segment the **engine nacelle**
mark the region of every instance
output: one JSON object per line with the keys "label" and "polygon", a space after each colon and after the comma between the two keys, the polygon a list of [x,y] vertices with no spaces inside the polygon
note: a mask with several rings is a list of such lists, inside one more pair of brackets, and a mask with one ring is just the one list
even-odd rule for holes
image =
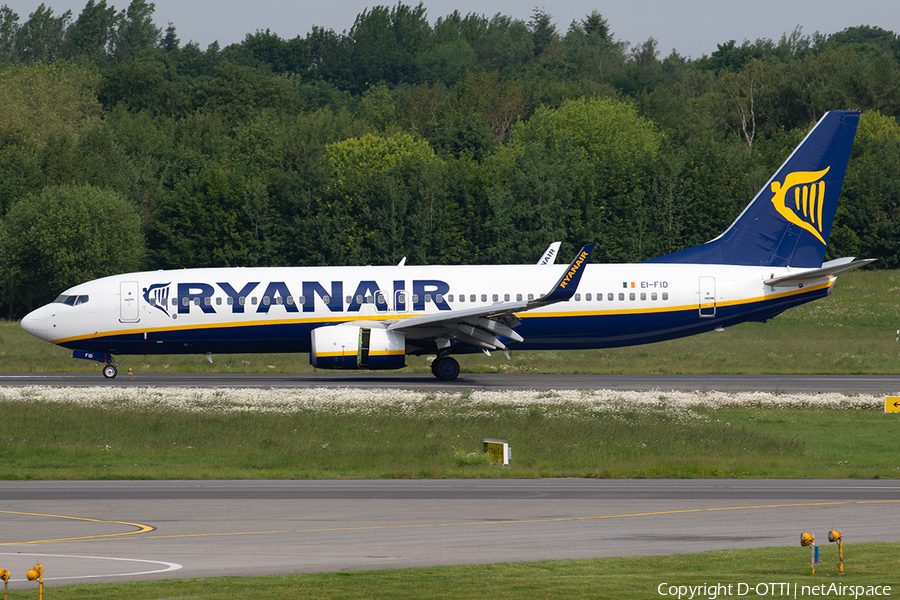
{"label": "engine nacelle", "polygon": [[397,369],[405,367],[405,335],[382,328],[370,328],[354,325],[338,325],[315,328],[311,333],[311,350],[309,356],[310,363],[314,368],[333,369],[367,369],[371,370],[390,369]]}

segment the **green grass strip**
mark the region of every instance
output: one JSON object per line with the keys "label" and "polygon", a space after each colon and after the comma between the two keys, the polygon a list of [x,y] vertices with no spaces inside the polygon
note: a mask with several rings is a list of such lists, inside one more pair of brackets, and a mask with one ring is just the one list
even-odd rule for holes
{"label": "green grass strip", "polygon": [[[482,565],[274,576],[165,580],[131,583],[76,585],[45,590],[45,597],[55,600],[137,600],[158,599],[175,600],[292,599],[447,599],[522,600],[552,598],[657,599],[694,598],[713,600],[717,598],[880,598],[900,595],[900,543],[844,543],[845,576],[838,575],[838,553],[836,545],[822,545],[815,576],[811,574],[810,550],[799,546],[793,547],[724,550],[682,555],[552,561]],[[15,599],[37,598],[36,589],[15,590]]]}

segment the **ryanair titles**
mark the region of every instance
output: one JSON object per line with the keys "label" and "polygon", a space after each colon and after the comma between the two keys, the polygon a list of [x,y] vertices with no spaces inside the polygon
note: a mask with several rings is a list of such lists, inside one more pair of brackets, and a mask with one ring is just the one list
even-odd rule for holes
{"label": "ryanair titles", "polygon": [[332,281],[328,287],[316,281],[306,281],[291,284],[292,290],[286,282],[280,281],[265,283],[252,281],[237,287],[228,282],[206,283],[200,282],[156,283],[142,289],[144,300],[168,316],[188,314],[194,309],[211,315],[221,310],[237,314],[251,312],[267,314],[273,306],[290,313],[310,313],[315,311],[317,302],[333,313],[358,312],[366,304],[374,305],[376,311],[425,311],[427,302],[431,302],[440,310],[452,310],[444,298],[451,287],[441,280],[413,280],[411,292],[407,290],[405,280],[392,281],[392,290],[388,291],[373,280],[359,281],[352,294],[345,295],[344,281]]}

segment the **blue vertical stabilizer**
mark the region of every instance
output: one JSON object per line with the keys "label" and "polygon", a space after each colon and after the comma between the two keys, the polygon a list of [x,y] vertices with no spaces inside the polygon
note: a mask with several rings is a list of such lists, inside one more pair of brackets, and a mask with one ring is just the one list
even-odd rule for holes
{"label": "blue vertical stabilizer", "polygon": [[722,235],[707,243],[653,259],[646,262],[818,268],[822,265],[860,115],[858,111],[832,111],[825,114],[748,206]]}

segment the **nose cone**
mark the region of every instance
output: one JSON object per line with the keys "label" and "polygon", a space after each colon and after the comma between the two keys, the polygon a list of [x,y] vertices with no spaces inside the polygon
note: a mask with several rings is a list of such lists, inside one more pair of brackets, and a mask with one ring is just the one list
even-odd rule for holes
{"label": "nose cone", "polygon": [[47,319],[48,307],[43,306],[31,312],[22,319],[21,324],[22,328],[27,332],[43,340],[49,340],[48,332]]}

